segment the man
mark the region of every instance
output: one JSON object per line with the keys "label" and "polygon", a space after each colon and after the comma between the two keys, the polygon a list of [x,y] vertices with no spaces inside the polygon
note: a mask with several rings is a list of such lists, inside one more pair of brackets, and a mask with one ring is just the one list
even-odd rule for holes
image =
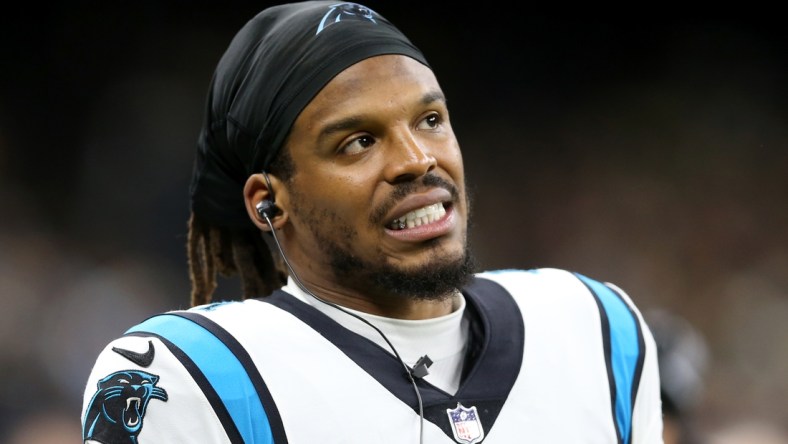
{"label": "man", "polygon": [[[96,442],[431,443],[661,443],[659,384],[653,338],[631,300],[618,288],[561,269],[490,271],[476,274],[466,238],[470,210],[460,148],[451,127],[446,99],[424,55],[384,17],[358,4],[317,1],[282,5],[264,10],[241,29],[220,61],[212,82],[193,180],[189,246],[193,308],[157,315],[132,328],[103,351],[89,378],[83,410],[83,439]],[[211,301],[217,274],[240,275],[245,301]]]}

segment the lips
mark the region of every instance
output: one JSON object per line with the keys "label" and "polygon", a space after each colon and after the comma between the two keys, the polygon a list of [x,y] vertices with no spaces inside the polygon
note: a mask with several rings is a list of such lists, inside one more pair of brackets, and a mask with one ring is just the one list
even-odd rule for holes
{"label": "lips", "polygon": [[459,221],[455,206],[460,200],[459,190],[450,182],[434,173],[429,173],[418,181],[406,182],[398,184],[392,193],[390,199],[373,218],[376,224],[383,227],[388,238],[399,242],[412,243],[419,243],[448,235],[454,232],[458,226]]}

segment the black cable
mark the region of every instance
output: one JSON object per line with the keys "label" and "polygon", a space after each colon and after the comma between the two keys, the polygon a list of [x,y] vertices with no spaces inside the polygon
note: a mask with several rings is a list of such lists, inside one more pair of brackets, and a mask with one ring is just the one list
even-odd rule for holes
{"label": "black cable", "polygon": [[375,330],[381,336],[391,349],[393,353],[403,367],[414,389],[418,403],[420,421],[419,426],[419,443],[423,444],[423,431],[424,425],[423,402],[411,369],[407,365],[401,357],[394,346],[382,331],[363,317],[359,316],[332,302],[325,300],[311,292],[300,280],[288,260],[279,242],[272,224],[268,215],[265,211],[260,214],[265,220],[271,230],[271,234],[286,266],[294,280],[301,290],[318,301],[332,307],[357,319]]}

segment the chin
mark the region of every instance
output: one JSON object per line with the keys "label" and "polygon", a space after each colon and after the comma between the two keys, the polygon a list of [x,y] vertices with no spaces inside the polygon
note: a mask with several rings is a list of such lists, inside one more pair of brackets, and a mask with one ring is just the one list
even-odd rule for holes
{"label": "chin", "polygon": [[447,297],[468,282],[475,268],[475,262],[465,241],[465,230],[458,230],[448,236],[442,236],[420,243],[421,247],[393,254],[378,243],[377,253],[362,256],[357,248],[352,248],[352,239],[340,243],[324,236],[320,245],[328,260],[330,269],[337,282],[363,293],[394,296],[422,300],[426,299],[435,300]]}
{"label": "chin", "polygon": [[389,294],[396,297],[423,300],[439,300],[448,297],[467,283],[475,270],[475,262],[473,256],[465,245],[461,245],[448,251],[444,248],[425,252],[406,261],[375,263],[376,261],[363,262],[359,261],[352,266],[352,274],[346,273],[340,278],[352,281],[357,288],[368,290],[381,294]]}
{"label": "chin", "polygon": [[465,249],[455,254],[443,254],[433,256],[431,260],[424,262],[417,266],[409,267],[397,273],[385,273],[378,276],[377,284],[396,295],[416,299],[437,300],[446,298],[464,286],[471,278],[475,269],[475,262],[470,252]]}

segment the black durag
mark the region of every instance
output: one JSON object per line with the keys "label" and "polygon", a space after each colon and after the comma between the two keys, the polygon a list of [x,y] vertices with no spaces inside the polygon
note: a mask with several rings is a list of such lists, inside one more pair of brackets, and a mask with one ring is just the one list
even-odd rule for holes
{"label": "black durag", "polygon": [[352,65],[370,57],[387,54],[405,55],[429,66],[423,54],[391,23],[373,10],[359,4],[330,1],[308,1],[281,5],[265,9],[245,24],[233,39],[218,64],[210,84],[203,125],[198,141],[198,149],[191,186],[191,209],[196,216],[213,225],[236,229],[252,228],[252,224],[246,211],[243,198],[243,188],[248,177],[267,168],[283,146],[294,122],[304,108],[333,77]]}

